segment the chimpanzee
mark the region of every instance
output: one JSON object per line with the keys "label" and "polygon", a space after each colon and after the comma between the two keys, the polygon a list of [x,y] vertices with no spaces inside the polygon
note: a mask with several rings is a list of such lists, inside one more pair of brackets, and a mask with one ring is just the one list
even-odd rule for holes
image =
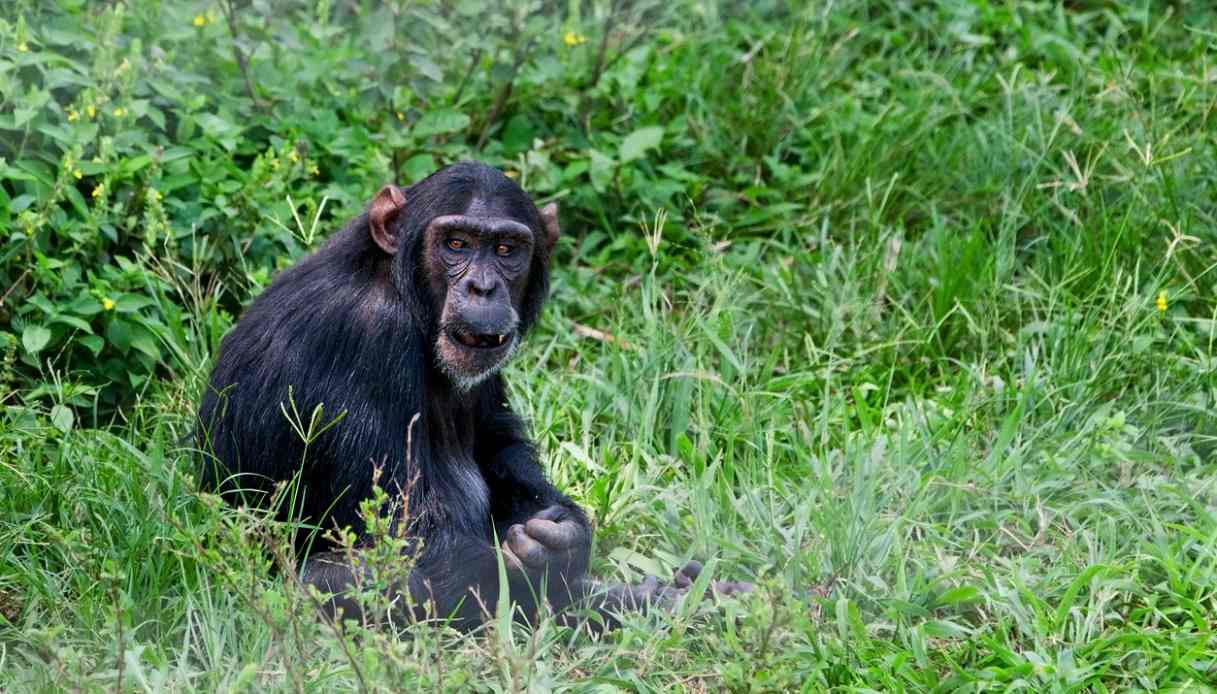
{"label": "chimpanzee", "polygon": [[[224,340],[199,412],[198,444],[215,457],[204,466],[203,487],[269,493],[277,483],[298,479],[297,502],[287,511],[323,527],[346,526],[363,533],[359,505],[372,494],[374,471],[379,465],[381,488],[405,500],[409,536],[423,540],[408,582],[412,597],[463,629],[480,623],[482,603],[493,606],[499,592],[497,549],[503,552],[511,598],[526,616],[535,613],[534,594],[544,584],[551,604],[558,610],[597,593],[597,607],[621,608],[675,595],[698,571],[693,565],[669,588],[651,582],[602,591],[586,578],[592,534],[586,513],[545,479],[521,419],[510,409],[500,371],[536,320],[548,290],[549,258],[559,235],[558,210],[553,202],[540,210],[514,181],[481,162],[462,162],[441,170],[405,190],[386,184],[363,213],[319,250],[278,275]],[[360,570],[332,551],[308,558],[301,573],[305,581],[336,595],[333,604],[352,614],[354,602],[342,596]],[[345,413],[339,421],[307,443],[287,418],[289,396],[299,412],[308,413],[320,403],[329,416]],[[733,592],[742,584],[718,585],[720,592]]]}

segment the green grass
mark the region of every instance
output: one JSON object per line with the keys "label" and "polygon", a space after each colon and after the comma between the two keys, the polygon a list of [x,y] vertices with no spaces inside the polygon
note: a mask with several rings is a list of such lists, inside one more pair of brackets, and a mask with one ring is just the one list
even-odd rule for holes
{"label": "green grass", "polygon": [[[1217,154],[1217,13],[1196,3],[966,3],[847,3],[786,18],[759,10],[717,20],[663,17],[658,35],[608,69],[606,92],[527,110],[552,63],[528,64],[513,106],[556,141],[515,160],[503,150],[476,151],[477,123],[434,156],[485,155],[568,207],[550,301],[540,325],[508,371],[513,403],[530,422],[551,477],[596,519],[595,573],[632,581],[699,557],[720,577],[759,581],[756,596],[630,620],[622,631],[596,641],[546,623],[534,631],[498,624],[472,638],[423,624],[400,636],[374,630],[335,635],[271,561],[272,524],[196,493],[183,440],[216,343],[240,306],[265,282],[266,269],[217,264],[218,272],[162,272],[138,256],[162,354],[152,381],[113,401],[95,396],[96,427],[78,394],[101,388],[92,371],[12,349],[0,367],[0,519],[0,690],[243,690],[912,691],[1207,691],[1217,686]],[[579,162],[589,147],[617,153],[615,137],[671,117],[661,148],[601,179]],[[327,190],[301,183],[311,205],[338,188],[349,198],[323,218],[332,229],[381,181],[332,179]],[[278,264],[303,251],[296,240],[261,251]],[[241,79],[224,45],[226,90],[241,99]],[[274,238],[265,219],[224,233]],[[470,114],[497,93],[474,80]],[[579,107],[600,125],[584,132],[572,124]],[[207,194],[182,187],[180,214]],[[302,95],[317,108],[342,95]],[[211,274],[224,277],[225,292],[206,291]],[[149,31],[140,12],[122,31]]]}

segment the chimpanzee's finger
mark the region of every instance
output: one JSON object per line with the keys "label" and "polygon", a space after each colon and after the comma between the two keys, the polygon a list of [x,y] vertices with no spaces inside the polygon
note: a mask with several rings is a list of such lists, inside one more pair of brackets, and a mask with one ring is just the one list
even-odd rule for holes
{"label": "chimpanzee's finger", "polygon": [[500,548],[502,553],[505,566],[508,570],[521,570],[524,568],[521,561],[511,548],[505,539],[501,544]]}
{"label": "chimpanzee's finger", "polygon": [[686,589],[692,587],[693,582],[697,579],[703,569],[703,565],[699,562],[695,560],[690,560],[687,564],[675,573],[673,578],[673,582],[676,587]]}
{"label": "chimpanzee's finger", "polygon": [[547,520],[533,518],[528,521],[525,527],[528,535],[552,549],[564,549],[570,547],[578,537],[580,529],[576,523],[570,522],[557,523]]}
{"label": "chimpanzee's finger", "polygon": [[652,597],[658,592],[660,587],[657,576],[652,575],[647,575],[639,585],[638,590],[641,595],[648,598]]}
{"label": "chimpanzee's finger", "polygon": [[533,518],[536,519],[551,521],[558,521],[568,514],[568,510],[564,507],[560,505],[553,505],[537,513]]}
{"label": "chimpanzee's finger", "polygon": [[753,583],[745,581],[711,581],[711,588],[712,592],[720,596],[735,596],[753,592],[755,588]]}
{"label": "chimpanzee's finger", "polygon": [[520,523],[510,526],[506,534],[506,542],[513,553],[526,565],[532,568],[544,568],[546,561],[547,550],[542,544],[531,538]]}

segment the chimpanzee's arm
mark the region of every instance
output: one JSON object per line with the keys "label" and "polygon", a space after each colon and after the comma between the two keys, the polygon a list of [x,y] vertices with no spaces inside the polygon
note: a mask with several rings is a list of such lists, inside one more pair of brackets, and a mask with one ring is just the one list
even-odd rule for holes
{"label": "chimpanzee's arm", "polygon": [[544,517],[554,521],[571,521],[583,530],[582,542],[585,552],[578,564],[578,573],[585,571],[591,540],[591,527],[584,510],[555,488],[546,478],[538,462],[534,446],[526,434],[524,424],[506,403],[506,396],[500,382],[487,385],[481,400],[475,455],[490,491],[491,514],[499,540],[505,539],[513,526],[523,524],[551,508]]}

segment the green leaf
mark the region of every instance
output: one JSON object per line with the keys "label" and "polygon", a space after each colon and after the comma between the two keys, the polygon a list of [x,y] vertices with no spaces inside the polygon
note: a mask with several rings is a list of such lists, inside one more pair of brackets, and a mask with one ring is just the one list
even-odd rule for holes
{"label": "green leaf", "polygon": [[93,332],[92,327],[85,321],[80,318],[74,316],[59,314],[50,319],[50,323],[64,324],[90,334]]}
{"label": "green leaf", "polygon": [[405,176],[405,180],[409,182],[416,182],[421,180],[436,170],[436,164],[434,158],[429,154],[418,154],[407,160],[403,166],[403,172]]}
{"label": "green leaf", "polygon": [[931,637],[943,639],[958,638],[965,638],[973,632],[968,627],[946,619],[941,619],[928,622],[923,625],[925,633]]}
{"label": "green leaf", "polygon": [[63,433],[69,432],[72,428],[74,424],[74,414],[71,409],[63,405],[56,405],[51,409],[50,416],[52,424]]}
{"label": "green leaf", "polygon": [[160,349],[156,339],[153,334],[141,325],[131,325],[131,347],[155,359],[159,359],[161,355]]}
{"label": "green leaf", "polygon": [[51,338],[51,331],[46,327],[39,325],[32,324],[25,327],[22,336],[22,343],[26,350],[31,354],[36,354],[48,345]]}
{"label": "green leaf", "polygon": [[59,125],[45,124],[36,128],[36,130],[63,145],[67,146],[73,144],[74,140],[74,134],[72,129]]}
{"label": "green leaf", "polygon": [[39,108],[16,108],[13,110],[12,121],[8,124],[6,129],[11,129],[15,130],[20,129],[34,117],[39,112]]}
{"label": "green leaf", "polygon": [[153,157],[149,155],[141,155],[122,162],[121,170],[125,176],[131,176],[149,165],[153,161]]}
{"label": "green leaf", "polygon": [[612,158],[596,150],[589,150],[589,175],[593,188],[598,192],[602,192],[606,190],[611,182],[614,164]]}
{"label": "green leaf", "polygon": [[106,329],[106,339],[124,353],[128,351],[131,345],[132,335],[130,325],[120,320],[112,320]]}
{"label": "green leaf", "polygon": [[77,341],[90,351],[94,357],[97,357],[100,353],[104,346],[104,339],[95,335],[89,335],[79,338]]}
{"label": "green leaf", "polygon": [[416,137],[425,137],[437,134],[456,132],[467,128],[470,123],[470,117],[453,109],[441,109],[426,113],[411,130]]}
{"label": "green leaf", "polygon": [[526,151],[531,147],[536,131],[530,119],[526,115],[518,114],[507,121],[500,138],[504,147],[508,152],[517,153]]}
{"label": "green leaf", "polygon": [[131,313],[147,306],[151,305],[155,302],[148,297],[134,294],[123,294],[116,299],[115,304],[115,309],[121,313]]}
{"label": "green leaf", "polygon": [[75,187],[69,186],[63,189],[65,196],[80,216],[86,219],[90,218],[91,214],[87,204],[83,197]]}
{"label": "green leaf", "polygon": [[664,132],[662,126],[649,126],[634,131],[621,142],[619,150],[619,158],[622,163],[630,162],[642,158],[648,150],[656,148],[660,145]]}
{"label": "green leaf", "polygon": [[[37,200],[36,196],[29,194],[22,194],[12,199],[10,207],[10,211],[14,214],[18,213],[26,209]],[[27,180],[34,180],[30,176]]]}
{"label": "green leaf", "polygon": [[204,134],[210,139],[217,142],[228,151],[235,150],[237,143],[237,138],[241,132],[241,127],[213,114],[204,113],[197,115],[194,119],[203,130]]}
{"label": "green leaf", "polygon": [[91,316],[95,315],[103,310],[101,303],[91,296],[87,294],[83,294],[74,299],[66,308],[66,310],[77,315],[86,316]]}
{"label": "green leaf", "polygon": [[164,130],[166,121],[162,111],[154,107],[148,106],[144,116],[149,118],[159,129]]}
{"label": "green leaf", "polygon": [[1106,573],[1112,569],[1105,564],[1093,564],[1088,567],[1073,580],[1060,599],[1055,612],[1053,628],[1054,630],[1063,628],[1070,611],[1078,600],[1080,594],[1092,581],[1097,575]]}
{"label": "green leaf", "polygon": [[973,586],[967,585],[962,585],[948,589],[938,596],[936,603],[939,606],[945,606],[976,601],[980,596],[978,589]]}
{"label": "green leaf", "polygon": [[234,137],[240,133],[242,128],[217,115],[209,113],[204,113],[195,116],[195,120],[202,128],[205,134],[209,137],[217,140]]}
{"label": "green leaf", "polygon": [[443,81],[443,71],[437,64],[425,56],[421,55],[417,55],[410,58],[411,65],[423,75],[434,81],[439,82]]}
{"label": "green leaf", "polygon": [[159,359],[161,357],[159,348],[151,336],[146,334],[136,335],[132,340],[131,346],[141,352],[155,359]]}
{"label": "green leaf", "polygon": [[162,165],[188,158],[194,154],[194,150],[187,147],[179,146],[168,147],[159,157],[159,160]]}

